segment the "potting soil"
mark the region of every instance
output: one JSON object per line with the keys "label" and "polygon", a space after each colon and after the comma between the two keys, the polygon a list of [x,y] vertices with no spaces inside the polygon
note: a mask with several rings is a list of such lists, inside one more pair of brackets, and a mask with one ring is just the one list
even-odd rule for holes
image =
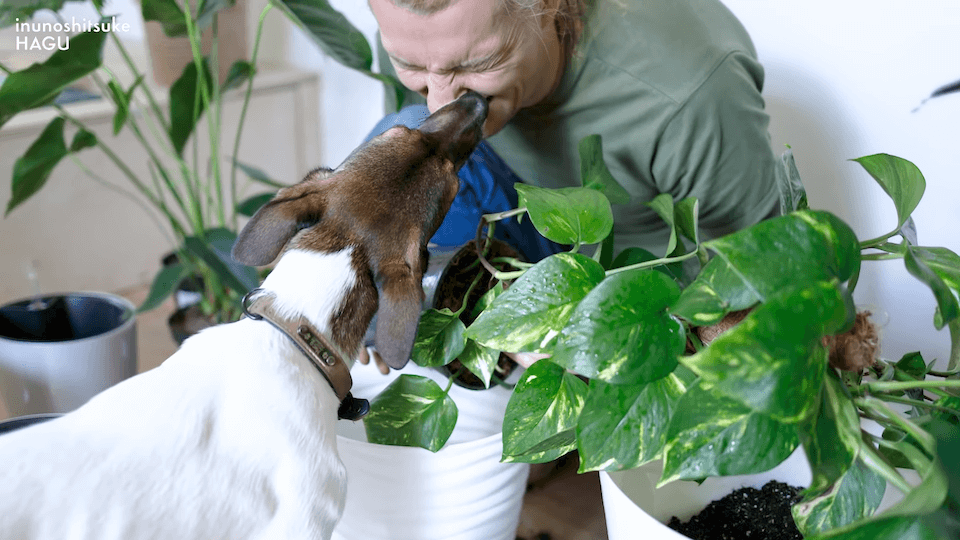
{"label": "potting soil", "polygon": [[677,517],[673,517],[668,524],[670,528],[694,540],[737,540],[744,539],[769,540],[802,540],[802,536],[794,523],[791,512],[791,506],[798,500],[800,489],[780,482],[771,481],[759,489],[745,487],[733,492],[719,500],[711,502],[705,509],[685,523],[681,523]]}

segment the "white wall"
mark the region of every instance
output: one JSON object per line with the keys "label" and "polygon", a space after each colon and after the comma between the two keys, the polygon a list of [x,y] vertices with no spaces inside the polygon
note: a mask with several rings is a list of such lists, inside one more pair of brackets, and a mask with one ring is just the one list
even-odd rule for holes
{"label": "white wall", "polygon": [[[771,118],[771,135],[775,147],[792,146],[813,207],[830,210],[849,222],[861,240],[878,236],[896,227],[896,215],[890,200],[858,164],[846,160],[882,151],[908,159],[918,166],[928,182],[925,197],[914,214],[920,244],[943,246],[960,253],[960,136],[960,93],[934,99],[912,112],[934,88],[960,79],[960,4],[954,0],[927,0],[907,3],[894,0],[809,0],[802,2],[759,0],[722,0],[747,26],[767,71],[765,94]],[[894,360],[904,353],[919,349],[927,360],[946,358],[949,352],[949,333],[935,331],[931,325],[935,304],[931,293],[907,274],[901,261],[866,262],[857,293],[858,302],[889,314],[882,342],[884,356]]]}

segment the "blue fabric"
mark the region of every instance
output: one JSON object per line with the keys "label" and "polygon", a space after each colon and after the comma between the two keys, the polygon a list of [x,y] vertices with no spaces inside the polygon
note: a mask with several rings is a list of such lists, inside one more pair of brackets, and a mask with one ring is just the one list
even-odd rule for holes
{"label": "blue fabric", "polygon": [[[476,237],[477,228],[483,214],[506,211],[517,207],[518,197],[513,184],[521,181],[485,140],[479,144],[458,173],[461,183],[459,192],[443,222],[431,241],[439,246],[452,247],[463,245]],[[535,262],[563,250],[562,246],[546,239],[539,234],[528,218],[520,222],[515,218],[497,222],[493,236],[517,248],[528,261]],[[404,125],[415,130],[429,115],[428,107],[421,105],[412,105],[382,119],[365,139],[369,140],[396,125]]]}

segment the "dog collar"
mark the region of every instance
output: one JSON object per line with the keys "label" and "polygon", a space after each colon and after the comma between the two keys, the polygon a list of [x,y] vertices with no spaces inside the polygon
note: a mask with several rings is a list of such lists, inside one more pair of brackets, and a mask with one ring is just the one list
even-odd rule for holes
{"label": "dog collar", "polygon": [[303,316],[295,320],[288,320],[280,317],[274,306],[276,296],[258,288],[247,293],[242,300],[243,313],[252,320],[265,320],[289,338],[295,345],[315,366],[329,383],[340,401],[338,412],[338,418],[355,421],[362,418],[370,411],[370,403],[365,399],[356,398],[351,394],[352,378],[343,355],[335,345],[321,333]]}

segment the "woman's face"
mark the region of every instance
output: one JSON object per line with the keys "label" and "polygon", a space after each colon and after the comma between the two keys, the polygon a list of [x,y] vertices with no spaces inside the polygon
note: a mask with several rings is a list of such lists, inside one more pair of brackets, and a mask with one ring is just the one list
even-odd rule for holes
{"label": "woman's face", "polygon": [[485,137],[495,134],[522,108],[534,105],[546,98],[559,82],[563,67],[561,48],[552,17],[544,17],[528,23],[512,20],[498,12],[499,0],[458,0],[443,10],[430,15],[418,15],[394,5],[391,0],[370,0],[370,6],[379,24],[382,42],[402,84],[426,97],[429,110],[433,112],[470,89],[491,98],[489,114],[483,129]]}

